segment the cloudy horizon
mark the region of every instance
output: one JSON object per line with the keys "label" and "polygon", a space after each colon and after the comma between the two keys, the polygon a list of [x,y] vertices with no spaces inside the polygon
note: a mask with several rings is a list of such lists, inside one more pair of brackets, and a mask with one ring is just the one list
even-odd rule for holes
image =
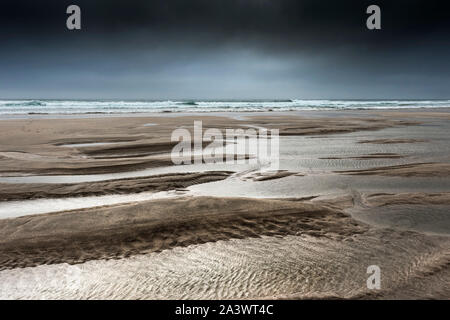
{"label": "cloudy horizon", "polygon": [[[150,99],[154,100],[181,99],[448,99],[450,83],[450,23],[449,14],[444,1],[365,1],[347,0],[339,1],[287,0],[200,0],[60,1],[20,1],[5,1],[0,14],[0,38],[2,42],[0,57],[0,99]],[[379,4],[382,12],[382,29],[373,31],[366,29],[366,8],[373,3]],[[66,7],[76,3],[82,11],[82,30],[71,31],[66,28]]]}

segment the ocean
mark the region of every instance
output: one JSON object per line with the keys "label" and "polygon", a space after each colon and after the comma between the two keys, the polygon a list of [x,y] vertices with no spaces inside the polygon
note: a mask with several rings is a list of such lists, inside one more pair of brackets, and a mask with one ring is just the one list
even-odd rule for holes
{"label": "ocean", "polygon": [[203,100],[183,100],[149,101],[143,100],[129,101],[109,100],[0,100],[0,115],[52,114],[64,114],[131,113],[176,112],[213,112],[244,111],[248,112],[257,111],[288,111],[311,110],[341,110],[388,109],[433,108],[439,108],[450,107],[450,100],[299,100],[294,99],[290,100],[225,100],[221,101]]}

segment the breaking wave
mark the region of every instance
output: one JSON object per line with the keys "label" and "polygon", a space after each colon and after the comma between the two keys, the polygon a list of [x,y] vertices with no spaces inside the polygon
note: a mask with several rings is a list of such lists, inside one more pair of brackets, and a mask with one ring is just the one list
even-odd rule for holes
{"label": "breaking wave", "polygon": [[372,109],[399,109],[422,108],[437,108],[450,107],[450,100],[303,100],[294,99],[290,100],[241,100],[219,101],[206,100],[152,101],[84,100],[0,100],[0,115],[15,114],[35,114],[39,113],[52,114],[79,114],[102,113],[141,113],[164,112],[219,112],[242,111],[252,112],[259,111],[289,111],[312,110],[349,110]]}
{"label": "breaking wave", "polygon": [[4,101],[0,102],[0,107],[4,107],[2,106],[8,107],[12,107],[35,106],[46,106],[46,103],[42,101],[36,100],[32,100],[30,101],[18,101],[12,102]]}

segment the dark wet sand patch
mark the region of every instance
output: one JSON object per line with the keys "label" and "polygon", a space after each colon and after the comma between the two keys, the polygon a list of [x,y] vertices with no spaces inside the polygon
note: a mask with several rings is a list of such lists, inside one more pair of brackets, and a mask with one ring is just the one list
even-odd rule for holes
{"label": "dark wet sand patch", "polygon": [[[34,161],[3,161],[3,163],[9,163],[7,166],[2,168],[1,173],[5,175],[18,175],[22,174],[43,175],[73,175],[96,174],[119,173],[151,168],[166,167],[174,164],[168,155],[167,157],[155,157],[143,159],[121,159],[117,161],[107,159],[103,160],[75,159],[68,161],[48,161],[47,159]],[[27,167],[27,163],[32,165]],[[18,166],[22,163],[21,167]]]}
{"label": "dark wet sand patch", "polygon": [[112,137],[103,136],[97,137],[73,138],[64,138],[52,141],[48,141],[56,146],[66,146],[68,147],[72,145],[77,146],[75,145],[83,144],[106,143],[124,143],[136,141],[147,138],[140,134],[139,136],[127,137],[119,137],[121,136],[116,137],[112,136]]}
{"label": "dark wet sand patch", "polygon": [[298,173],[292,172],[285,170],[276,170],[278,171],[274,171],[260,172],[254,173],[248,176],[244,177],[244,180],[261,181],[265,181],[279,179],[290,176],[295,175],[299,175]]}
{"label": "dark wet sand patch", "polygon": [[428,142],[428,140],[418,139],[373,139],[371,140],[362,140],[357,142],[357,143],[362,144],[398,144],[415,143],[419,143]]}
{"label": "dark wet sand patch", "polygon": [[415,204],[422,205],[450,205],[450,192],[434,193],[417,192],[415,193],[401,193],[397,194],[383,193],[378,193],[370,194],[364,197],[364,203],[369,206],[373,207],[374,206],[379,207],[389,205]]}
{"label": "dark wet sand patch", "polygon": [[314,135],[320,135],[341,134],[362,131],[374,131],[399,126],[403,126],[416,125],[420,124],[419,122],[395,120],[391,121],[387,120],[377,120],[373,119],[372,121],[364,120],[357,121],[339,122],[334,123],[331,121],[324,120],[315,124],[305,126],[285,127],[280,129],[279,136],[291,136]]}
{"label": "dark wet sand patch", "polygon": [[48,198],[61,198],[74,197],[97,196],[116,194],[128,194],[152,191],[156,192],[183,189],[192,185],[222,180],[227,178],[233,172],[223,171],[208,171],[200,173],[178,173],[157,175],[145,177],[132,178],[80,183],[50,184],[0,184],[0,201],[9,201],[26,200]]}
{"label": "dark wet sand patch", "polygon": [[81,149],[81,152],[86,155],[95,159],[119,158],[134,157],[139,157],[165,153],[170,153],[171,149],[179,142],[160,142],[156,143],[150,143],[128,144],[117,146],[98,147],[92,148],[88,147]]}
{"label": "dark wet sand patch", "polygon": [[411,177],[446,177],[450,175],[450,163],[411,163],[413,164],[408,164],[391,166],[387,166],[367,169],[355,170],[337,171],[333,171],[336,173],[348,175],[375,175],[388,176]]}
{"label": "dark wet sand patch", "polygon": [[382,159],[395,159],[404,158],[405,156],[399,154],[391,153],[373,153],[375,154],[370,154],[358,156],[344,157],[326,157],[320,158],[318,159],[325,160],[341,160],[346,159],[357,160],[361,160]]}

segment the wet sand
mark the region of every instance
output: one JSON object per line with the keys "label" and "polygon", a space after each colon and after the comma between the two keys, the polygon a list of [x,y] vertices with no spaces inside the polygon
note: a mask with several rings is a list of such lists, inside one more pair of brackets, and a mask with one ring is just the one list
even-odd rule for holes
{"label": "wet sand", "polygon": [[414,139],[375,139],[373,140],[362,140],[357,142],[360,143],[379,144],[390,144],[409,143],[417,143],[426,142],[426,140]]}
{"label": "wet sand", "polygon": [[397,176],[410,177],[414,176],[419,177],[428,177],[432,176],[439,177],[446,177],[450,175],[450,163],[413,163],[402,165],[381,167],[362,170],[357,170],[339,171],[339,173],[353,175],[372,175],[393,176]]}
{"label": "wet sand", "polygon": [[98,196],[116,194],[128,194],[151,191],[155,192],[182,189],[195,184],[205,183],[225,179],[233,172],[216,171],[207,171],[209,172],[191,173],[184,173],[157,175],[146,177],[111,180],[92,182],[65,184],[48,184],[44,183],[38,184],[0,184],[0,201],[9,201],[26,200],[48,198],[63,198],[68,196],[75,197]]}
{"label": "wet sand", "polygon": [[[450,139],[441,133],[449,130],[446,112],[359,112],[336,117],[331,113],[295,115],[257,114],[244,117],[216,115],[191,116],[125,117],[87,119],[38,119],[2,120],[0,130],[0,201],[5,203],[59,198],[126,195],[180,190],[179,196],[164,199],[144,200],[58,212],[33,214],[33,210],[21,217],[0,219],[0,298],[164,299],[257,298],[295,299],[328,298],[372,299],[410,298],[450,298],[450,218],[450,184],[448,180],[450,153]],[[168,154],[174,145],[169,138],[175,128],[192,129],[194,120],[203,120],[203,128],[264,128],[280,130],[280,170],[264,172],[253,166],[172,165]],[[366,289],[366,267],[375,264],[382,269],[382,290]],[[91,180],[82,182],[48,183],[44,175],[70,179],[72,175],[94,175]],[[34,183],[17,182],[29,178]]]}
{"label": "wet sand", "polygon": [[[203,120],[203,129],[216,128],[223,130],[230,128],[245,128],[250,125],[280,130],[280,136],[291,136],[354,132],[364,130],[380,130],[384,128],[413,125],[420,122],[386,118],[374,119],[357,118],[339,119],[311,119],[302,117],[272,116],[254,116],[244,121],[225,117],[209,116],[196,117],[190,116],[180,116],[178,117],[158,118],[137,117],[81,119],[62,119],[54,120],[40,119],[18,120],[2,120],[0,130],[0,175],[43,174],[91,174],[128,171],[155,167],[168,166],[172,164],[169,154],[176,142],[170,142],[172,131],[178,128],[192,129],[195,120]],[[88,147],[67,147],[68,144],[78,144],[97,143]],[[148,122],[157,123],[154,127],[145,126]],[[112,142],[122,142],[117,145],[101,145]]]}
{"label": "wet sand", "polygon": [[363,232],[366,228],[353,222],[350,217],[337,210],[334,205],[314,204],[303,201],[294,201],[261,199],[196,197],[165,200],[157,200],[118,206],[71,211],[55,214],[45,214],[0,220],[0,229],[2,234],[0,264],[2,269],[30,266],[53,263],[78,263],[90,260],[123,257],[134,254],[158,251],[175,247],[235,238],[297,234],[308,234],[333,238],[342,238]]}

